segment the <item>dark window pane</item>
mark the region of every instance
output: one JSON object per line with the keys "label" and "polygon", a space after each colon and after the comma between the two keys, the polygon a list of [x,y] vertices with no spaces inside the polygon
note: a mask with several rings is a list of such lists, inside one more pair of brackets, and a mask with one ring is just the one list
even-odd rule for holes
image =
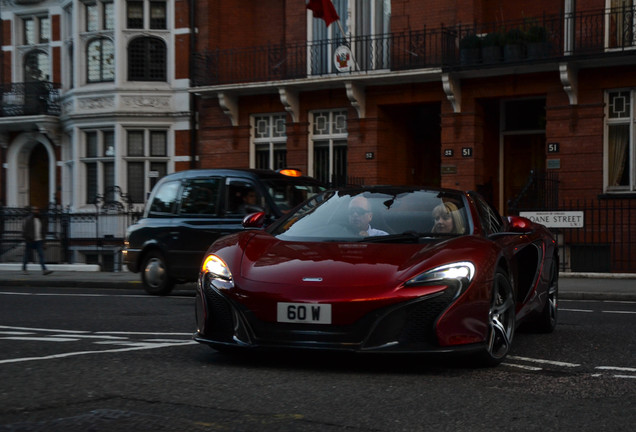
{"label": "dark window pane", "polygon": [[152,131],[151,134],[151,141],[150,156],[167,156],[166,136],[166,132],[162,131]]}
{"label": "dark window pane", "polygon": [[128,131],[128,138],[127,142],[128,146],[127,155],[130,156],[144,156],[144,131]]}
{"label": "dark window pane", "polygon": [[86,135],[86,157],[97,157],[98,154],[97,149],[97,132],[87,132]]}
{"label": "dark window pane", "polygon": [[161,40],[154,38],[141,37],[134,40],[129,44],[128,53],[129,81],[166,81],[166,49],[165,44]]}
{"label": "dark window pane", "polygon": [[127,6],[127,27],[131,29],[138,29],[143,28],[143,1],[128,1]]}
{"label": "dark window pane", "polygon": [[150,189],[154,188],[155,184],[162,178],[167,174],[167,164],[162,162],[152,162],[150,165],[150,171],[152,174],[150,177]]}
{"label": "dark window pane", "polygon": [[115,153],[115,149],[114,132],[110,131],[107,131],[103,132],[103,142],[104,156],[109,157],[114,157]]}
{"label": "dark window pane", "polygon": [[144,186],[144,162],[129,162],[127,165],[127,181],[129,197],[130,197],[133,203],[142,203],[145,201]]}
{"label": "dark window pane", "polygon": [[150,29],[166,29],[166,6],[165,2],[161,1],[154,1],[150,3]]}
{"label": "dark window pane", "polygon": [[86,193],[87,191],[86,200],[87,203],[95,203],[97,194],[97,163],[86,163]]}

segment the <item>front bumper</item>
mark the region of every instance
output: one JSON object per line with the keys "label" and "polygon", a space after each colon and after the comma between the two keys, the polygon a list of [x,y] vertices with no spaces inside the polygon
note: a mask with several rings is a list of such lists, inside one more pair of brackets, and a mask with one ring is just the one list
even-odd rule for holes
{"label": "front bumper", "polygon": [[230,346],[260,348],[293,348],[369,352],[405,352],[440,353],[474,351],[482,349],[484,344],[475,344],[452,346],[440,346],[436,332],[436,323],[441,314],[454,302],[456,290],[450,289],[389,306],[370,312],[351,325],[324,325],[266,322],[257,318],[248,309],[226,297],[214,288],[207,286],[203,289],[200,285],[196,298],[197,330],[193,337],[195,341],[217,347]]}

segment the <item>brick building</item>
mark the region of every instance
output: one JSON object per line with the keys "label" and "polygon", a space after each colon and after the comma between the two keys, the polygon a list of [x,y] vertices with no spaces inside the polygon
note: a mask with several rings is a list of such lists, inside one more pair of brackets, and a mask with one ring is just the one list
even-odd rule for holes
{"label": "brick building", "polygon": [[[192,75],[199,116],[197,148],[201,167],[296,167],[331,184],[358,183],[425,184],[479,190],[503,212],[560,210],[567,216],[582,214],[585,221],[573,230],[559,230],[560,239],[572,245],[563,251],[566,268],[635,271],[634,239],[636,231],[634,211],[616,210],[634,206],[636,187],[634,112],[636,49],[633,0],[537,0],[529,3],[498,0],[418,1],[410,0],[333,0],[339,20],[329,25],[305,9],[305,0],[242,3],[222,1],[199,2],[197,9],[196,67]],[[597,217],[593,209],[604,208]]]}

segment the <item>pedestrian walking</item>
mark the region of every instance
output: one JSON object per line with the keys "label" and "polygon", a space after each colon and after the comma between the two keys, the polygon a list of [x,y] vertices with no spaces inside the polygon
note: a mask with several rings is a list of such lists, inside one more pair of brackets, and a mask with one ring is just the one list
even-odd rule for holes
{"label": "pedestrian walking", "polygon": [[47,275],[53,272],[46,267],[45,263],[43,247],[45,236],[45,227],[46,225],[42,218],[38,207],[32,206],[29,214],[23,223],[23,236],[25,240],[25,247],[23,259],[23,264],[22,268],[24,273],[27,273],[27,265],[30,260],[32,254],[32,250],[36,251],[38,255],[42,269],[43,274]]}

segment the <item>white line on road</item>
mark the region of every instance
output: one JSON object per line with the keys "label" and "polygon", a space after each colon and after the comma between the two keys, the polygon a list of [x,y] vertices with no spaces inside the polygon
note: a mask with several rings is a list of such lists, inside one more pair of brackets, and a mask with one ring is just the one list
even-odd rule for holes
{"label": "white line on road", "polygon": [[626,372],[635,372],[636,374],[636,368],[624,367],[604,366],[598,366],[594,368],[600,370],[608,370]]}
{"label": "white line on road", "polygon": [[142,350],[162,348],[174,346],[182,346],[198,343],[193,341],[187,341],[178,343],[144,344],[142,346],[138,346],[116,349],[104,350],[88,351],[74,352],[38,357],[30,357],[11,359],[0,360],[0,364],[17,363],[32,361],[57,359],[83,355],[112,353],[133,351]]}
{"label": "white line on road", "polygon": [[548,364],[557,366],[570,367],[574,368],[575,367],[579,367],[582,365],[578,364],[555,361],[541,359],[537,359],[517,356],[508,356],[508,360],[509,359],[524,361],[534,363],[544,364]]}

